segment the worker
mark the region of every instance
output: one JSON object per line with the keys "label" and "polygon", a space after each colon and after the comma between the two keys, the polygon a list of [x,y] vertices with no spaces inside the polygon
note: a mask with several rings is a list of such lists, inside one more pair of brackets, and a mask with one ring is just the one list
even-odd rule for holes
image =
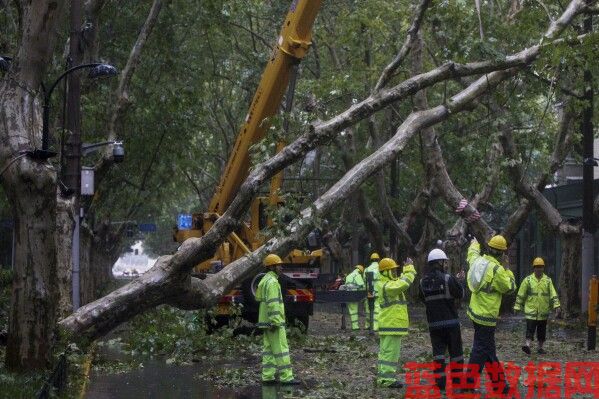
{"label": "worker", "polygon": [[371,264],[365,269],[365,280],[368,293],[365,302],[365,306],[367,318],[366,323],[366,329],[372,328],[373,332],[378,330],[378,317],[380,310],[377,298],[377,282],[379,279],[379,263],[380,257],[378,253],[375,252],[370,255]]}
{"label": "worker", "polygon": [[300,383],[294,378],[291,366],[291,362],[285,327],[285,312],[281,288],[278,279],[282,272],[282,260],[277,254],[270,254],[265,257],[263,264],[267,271],[260,281],[256,291],[256,299],[259,303],[259,312],[258,327],[263,330],[262,377],[262,384],[272,384],[276,382],[275,376],[278,371],[280,383],[286,385],[296,385]]}
{"label": "worker", "polygon": [[431,341],[434,364],[439,367],[435,368],[436,383],[440,390],[444,390],[446,385],[445,368],[445,356],[448,351],[450,363],[463,363],[463,353],[460,324],[456,304],[456,299],[463,299],[464,289],[456,278],[444,271],[449,259],[443,250],[436,248],[429,252],[427,260],[428,264],[426,272],[420,281],[419,296],[425,303],[426,313]]}
{"label": "worker", "polygon": [[[360,291],[365,291],[365,285],[363,277],[364,269],[364,265],[357,265],[354,270],[346,277],[345,282],[346,287],[351,290]],[[351,322],[351,326],[353,331],[359,330],[359,302],[352,302],[347,304],[348,313],[349,313]]]}
{"label": "worker", "polygon": [[546,352],[543,347],[546,337],[547,320],[551,309],[555,309],[557,318],[561,315],[560,303],[556,291],[551,278],[544,274],[545,263],[542,258],[538,257],[533,260],[533,273],[523,279],[519,289],[514,307],[515,312],[521,311],[523,307],[526,320],[526,342],[521,349],[530,356],[531,352],[530,345],[534,339],[535,329],[537,334],[538,346],[538,354],[545,354]]}
{"label": "worker", "polygon": [[502,296],[515,291],[516,286],[514,276],[509,267],[506,255],[507,247],[507,240],[502,235],[495,235],[487,243],[488,248],[481,256],[481,248],[477,240],[473,239],[468,249],[467,256],[469,267],[467,278],[467,283],[472,293],[467,313],[474,326],[474,335],[472,348],[469,361],[470,365],[478,365],[478,372],[482,373],[486,362],[493,365],[496,370],[487,370],[487,375],[495,388],[503,385],[504,389],[502,395],[510,391],[501,365],[496,355],[495,332]]}
{"label": "worker", "polygon": [[406,260],[401,277],[397,275],[398,266],[392,258],[383,258],[379,264],[380,277],[377,283],[378,300],[380,308],[378,332],[380,339],[380,345],[378,359],[378,366],[377,385],[383,387],[400,388],[404,385],[397,380],[397,370],[400,354],[402,336],[408,335],[409,321],[405,293],[413,282],[417,273],[410,258]]}

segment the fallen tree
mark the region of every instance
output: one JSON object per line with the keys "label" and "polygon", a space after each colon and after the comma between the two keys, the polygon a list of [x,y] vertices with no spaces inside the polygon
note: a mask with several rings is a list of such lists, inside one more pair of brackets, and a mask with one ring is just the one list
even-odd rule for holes
{"label": "fallen tree", "polygon": [[[462,64],[448,63],[432,70],[412,77],[389,89],[382,89],[328,121],[311,125],[305,133],[269,160],[256,166],[245,181],[228,209],[204,236],[187,240],[176,254],[159,258],[154,267],[138,279],[98,300],[86,305],[59,323],[62,330],[70,339],[91,340],[98,338],[119,324],[148,309],[161,304],[168,304],[186,309],[204,308],[213,305],[219,297],[257,269],[266,252],[285,253],[312,227],[311,217],[323,215],[358,188],[365,181],[397,156],[414,134],[442,122],[455,114],[468,110],[473,101],[535,60],[545,46],[551,45],[553,41],[586,7],[585,1],[573,0],[560,17],[552,23],[539,44],[502,59]],[[484,74],[441,105],[411,113],[400,126],[394,136],[373,153],[359,162],[297,218],[291,224],[288,236],[269,240],[265,245],[252,253],[235,261],[218,273],[203,280],[192,278],[189,273],[195,265],[210,258],[228,234],[238,226],[251,201],[261,186],[278,172],[301,158],[309,151],[333,139],[336,134],[392,104],[444,80]],[[492,231],[481,218],[471,224],[476,234],[483,240]],[[448,202],[455,207],[463,197],[453,193]],[[466,217],[475,212],[474,208],[468,207],[465,211]]]}

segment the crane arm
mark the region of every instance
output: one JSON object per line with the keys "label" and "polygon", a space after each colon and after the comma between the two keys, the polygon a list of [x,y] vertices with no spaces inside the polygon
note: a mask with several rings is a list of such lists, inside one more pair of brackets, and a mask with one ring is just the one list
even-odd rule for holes
{"label": "crane arm", "polygon": [[272,54],[264,71],[244,122],[241,128],[219,184],[209,206],[209,212],[222,215],[227,209],[249,172],[249,148],[264,137],[266,131],[269,127],[269,118],[276,115],[289,82],[290,75],[294,66],[298,64],[306,54],[311,44],[311,31],[317,14],[320,8],[322,0],[293,0]]}

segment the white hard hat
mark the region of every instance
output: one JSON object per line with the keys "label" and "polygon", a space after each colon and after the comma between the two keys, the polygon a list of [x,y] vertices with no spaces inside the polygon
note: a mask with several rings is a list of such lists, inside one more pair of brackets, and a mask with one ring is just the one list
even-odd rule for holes
{"label": "white hard hat", "polygon": [[448,258],[444,251],[440,249],[434,248],[436,249],[431,250],[429,254],[428,255],[428,260],[426,261],[430,262],[438,260],[448,260]]}

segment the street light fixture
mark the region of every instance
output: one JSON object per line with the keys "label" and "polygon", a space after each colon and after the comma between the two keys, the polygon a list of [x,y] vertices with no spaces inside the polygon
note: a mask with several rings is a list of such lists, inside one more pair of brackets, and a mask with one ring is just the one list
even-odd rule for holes
{"label": "street light fixture", "polygon": [[48,149],[49,145],[49,122],[50,100],[53,91],[59,82],[65,77],[71,73],[84,68],[92,68],[88,76],[92,78],[116,76],[118,73],[117,69],[112,65],[100,63],[92,63],[75,66],[69,69],[59,76],[57,80],[50,86],[49,90],[45,91],[43,110],[42,148],[33,150],[30,155],[34,159],[44,160],[56,156],[58,152],[51,151]]}
{"label": "street light fixture", "polygon": [[599,166],[598,162],[596,161],[599,161],[599,158],[591,157],[587,158],[586,157],[583,161],[583,165],[588,166]]}
{"label": "street light fixture", "polygon": [[10,67],[10,63],[12,59],[11,57],[5,56],[0,56],[0,71],[4,71],[4,72],[8,71]]}
{"label": "street light fixture", "polygon": [[81,148],[81,155],[84,156],[96,151],[101,147],[108,145],[113,145],[113,159],[115,163],[119,163],[124,160],[125,152],[124,146],[122,141],[107,141],[91,144],[84,143]]}

